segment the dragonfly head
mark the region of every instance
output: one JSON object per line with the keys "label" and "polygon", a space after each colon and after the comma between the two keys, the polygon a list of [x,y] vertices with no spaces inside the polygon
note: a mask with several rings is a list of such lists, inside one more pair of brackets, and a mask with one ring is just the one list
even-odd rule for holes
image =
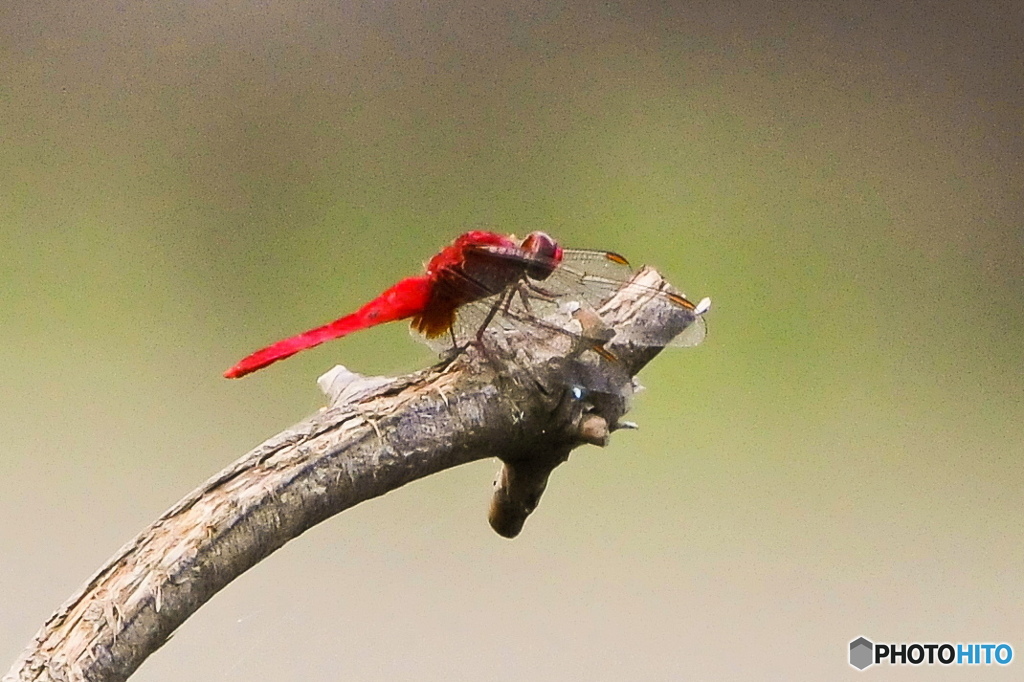
{"label": "dragonfly head", "polygon": [[539,280],[546,279],[554,270],[562,260],[563,251],[561,247],[552,237],[541,231],[536,231],[529,234],[522,242],[521,249],[532,257],[526,269],[526,275],[532,279]]}

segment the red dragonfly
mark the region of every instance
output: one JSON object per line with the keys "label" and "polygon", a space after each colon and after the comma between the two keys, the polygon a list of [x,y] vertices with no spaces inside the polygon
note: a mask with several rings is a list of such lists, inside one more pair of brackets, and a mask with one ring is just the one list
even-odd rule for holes
{"label": "red dragonfly", "polygon": [[[325,325],[275,343],[249,355],[223,374],[228,378],[238,378],[321,343],[387,322],[411,318],[412,329],[430,340],[450,335],[453,347],[471,320],[478,342],[485,329],[500,312],[504,325],[521,326],[528,317],[539,323],[532,308],[558,302],[595,308],[625,284],[631,273],[627,260],[614,252],[564,249],[544,232],[533,232],[522,240],[485,231],[470,231],[458,237],[429,261],[424,275],[405,278],[353,313]],[[695,305],[680,294],[660,291],[655,294],[664,297],[674,305],[693,313],[693,323],[671,345],[697,345],[706,333],[701,315],[711,306],[708,298]],[[641,345],[644,339],[628,339]]]}

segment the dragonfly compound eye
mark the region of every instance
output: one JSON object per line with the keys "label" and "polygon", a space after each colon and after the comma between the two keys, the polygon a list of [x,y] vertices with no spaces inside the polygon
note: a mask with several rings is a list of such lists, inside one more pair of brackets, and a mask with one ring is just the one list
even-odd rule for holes
{"label": "dragonfly compound eye", "polygon": [[526,275],[536,280],[544,280],[551,274],[561,261],[563,252],[561,246],[551,237],[544,232],[536,231],[529,234],[522,242],[521,249],[530,256],[530,261],[526,268]]}

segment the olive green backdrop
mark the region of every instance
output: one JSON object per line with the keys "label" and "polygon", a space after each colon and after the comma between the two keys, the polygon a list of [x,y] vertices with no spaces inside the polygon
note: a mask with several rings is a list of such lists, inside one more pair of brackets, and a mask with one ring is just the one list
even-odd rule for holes
{"label": "olive green backdrop", "polygon": [[[513,543],[493,535],[484,519],[494,462],[482,462],[424,480],[333,519],[290,544],[219,594],[138,672],[137,680],[417,680],[838,679],[859,674],[846,664],[848,641],[1009,642],[1024,656],[1024,532],[1020,523],[1024,463],[1022,134],[1024,106],[1021,3],[830,3],[345,2],[68,2],[13,0],[0,6],[0,482],[0,667],[4,670],[50,613],[118,547],[207,476],[322,404],[313,380],[335,362],[366,373],[397,373],[427,365],[431,354],[396,324],[337,341],[235,383],[219,378],[225,368],[258,346],[345,314],[421,264],[464,228],[486,225],[507,232],[549,231],[568,246],[609,248],[658,267],[689,295],[714,299],[704,346],[665,353],[641,375],[647,388],[631,414],[642,430],[616,434],[608,449],[582,448],[556,473],[539,510]],[[980,672],[944,670],[960,680]]]}

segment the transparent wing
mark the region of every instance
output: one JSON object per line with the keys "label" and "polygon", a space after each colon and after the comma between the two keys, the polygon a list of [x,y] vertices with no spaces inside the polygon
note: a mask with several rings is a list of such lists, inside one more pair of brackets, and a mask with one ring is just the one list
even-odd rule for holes
{"label": "transparent wing", "polygon": [[[474,340],[486,320],[489,331],[500,330],[527,332],[531,326],[560,330],[570,335],[583,334],[573,313],[577,310],[597,311],[617,292],[637,297],[655,297],[690,314],[692,322],[678,335],[666,344],[663,338],[646,337],[639,329],[622,329],[614,339],[616,343],[689,347],[699,345],[706,338],[707,328],[703,316],[711,303],[707,298],[695,305],[683,295],[669,290],[654,288],[630,281],[635,273],[625,258],[613,252],[593,250],[564,250],[561,262],[545,263],[538,257],[516,249],[486,246],[476,249],[497,261],[514,261],[521,264],[520,270],[527,271],[527,265],[547,265],[551,270],[549,276],[538,280],[523,278],[510,287],[460,307],[451,334],[434,339],[425,339],[426,343],[439,352],[450,350],[454,341],[458,346]],[[475,286],[479,291],[490,293],[495,290],[481,283],[467,281],[463,286]]]}
{"label": "transparent wing", "polygon": [[453,345],[460,346],[475,340],[486,322],[488,334],[515,332],[528,337],[538,331],[552,331],[560,336],[572,339],[583,335],[580,324],[573,320],[572,310],[556,301],[538,300],[526,294],[521,296],[518,291],[513,290],[465,304],[458,309],[455,320],[449,333],[433,339],[415,335],[436,351],[445,352],[452,349]]}
{"label": "transparent wing", "polygon": [[563,253],[563,260],[548,278],[535,284],[538,290],[551,294],[563,302],[576,301],[586,308],[598,310],[615,294],[621,292],[629,296],[658,298],[670,305],[689,312],[692,318],[691,324],[668,344],[664,344],[664,340],[646,336],[638,329],[621,330],[614,341],[645,345],[664,345],[674,347],[690,347],[698,345],[705,339],[708,330],[702,314],[710,308],[710,299],[704,299],[696,304],[688,300],[685,295],[664,289],[654,288],[631,281],[635,272],[626,259],[613,252],[590,250],[568,250]]}

